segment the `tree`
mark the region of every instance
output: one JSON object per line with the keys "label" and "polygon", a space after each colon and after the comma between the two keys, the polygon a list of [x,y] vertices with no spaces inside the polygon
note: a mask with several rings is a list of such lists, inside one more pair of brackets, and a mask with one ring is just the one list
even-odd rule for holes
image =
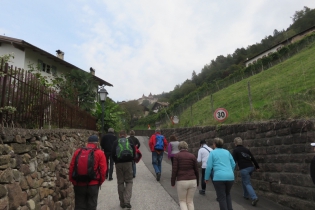
{"label": "tree", "polygon": [[76,69],[72,69],[69,73],[65,74],[65,80],[57,85],[60,90],[59,94],[63,97],[69,99],[73,104],[77,103],[79,107],[83,109],[84,110],[89,111],[93,110],[95,106],[95,102],[97,94],[97,88],[98,84],[97,83],[94,79],[92,74]]}
{"label": "tree", "polygon": [[[108,98],[107,98],[105,102],[104,117],[104,131],[106,131],[110,128],[114,128],[114,130],[118,131],[124,129],[126,129],[125,124],[126,120],[127,121],[126,117],[122,117],[126,114],[125,113],[118,104],[115,103],[112,99]],[[96,102],[95,110],[93,112],[93,116],[94,116],[98,119],[97,122],[97,126],[101,132],[102,130],[102,106],[100,103]]]}
{"label": "tree", "polygon": [[299,11],[296,11],[294,15],[290,18],[294,21],[292,22],[295,22],[300,19],[304,17],[307,13],[311,11],[311,9],[305,6],[303,7],[305,8]]}
{"label": "tree", "polygon": [[140,104],[146,107],[148,107],[150,105],[150,101],[148,100],[143,100],[142,104]]}

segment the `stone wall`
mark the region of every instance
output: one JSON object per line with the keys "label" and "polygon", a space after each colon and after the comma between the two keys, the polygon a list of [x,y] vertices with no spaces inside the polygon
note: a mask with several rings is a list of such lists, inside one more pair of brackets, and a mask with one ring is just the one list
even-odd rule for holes
{"label": "stone wall", "polygon": [[[253,173],[252,178],[252,184],[258,194],[263,195],[272,200],[278,203],[296,210],[308,210],[314,209],[315,191],[315,186],[311,180],[309,173],[311,159],[315,155],[309,143],[315,142],[315,132],[314,121],[297,120],[299,121],[268,122],[262,123],[229,125],[201,127],[170,129],[162,129],[162,134],[169,138],[170,134],[175,134],[179,140],[186,141],[189,145],[190,152],[197,155],[200,140],[206,139],[209,146],[212,145],[212,141],[216,136],[224,139],[225,143],[224,147],[231,151],[235,148],[233,141],[235,137],[242,137],[244,144],[252,152],[260,166],[261,171]],[[141,131],[135,131],[137,136],[149,136],[155,132],[151,130],[143,130]],[[241,180],[238,173],[238,180]]]}
{"label": "stone wall", "polygon": [[0,210],[44,210],[65,209],[69,210],[74,208],[74,196],[72,184],[68,180],[68,168],[73,153],[75,149],[85,144],[89,135],[96,134],[94,131],[58,129],[50,130],[33,130],[4,128],[0,128],[0,198]]}

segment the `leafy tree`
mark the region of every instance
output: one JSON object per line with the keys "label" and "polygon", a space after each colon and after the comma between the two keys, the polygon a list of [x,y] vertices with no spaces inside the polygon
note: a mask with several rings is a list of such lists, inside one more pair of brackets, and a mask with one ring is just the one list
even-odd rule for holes
{"label": "leafy tree", "polygon": [[78,103],[79,107],[87,111],[90,111],[94,109],[95,105],[95,101],[97,94],[97,89],[96,89],[98,85],[97,83],[94,79],[92,74],[79,70],[73,69],[68,73],[64,75],[65,79],[64,81],[58,84],[58,86],[60,90],[60,92],[59,92],[61,96],[68,99],[74,103]]}
{"label": "leafy tree", "polygon": [[[114,128],[114,130],[118,131],[123,129],[127,129],[125,126],[125,122],[129,119],[126,119],[125,113],[118,104],[115,103],[112,99],[108,98],[107,98],[105,102],[104,111],[104,132],[105,132],[110,128]],[[100,103],[96,102],[95,110],[93,112],[93,116],[94,116],[98,119],[97,123],[97,127],[98,127],[101,133],[102,129],[102,106]]]}
{"label": "leafy tree", "polygon": [[148,100],[143,100],[142,104],[140,104],[146,107],[148,107],[150,105],[150,101]]}
{"label": "leafy tree", "polygon": [[311,9],[305,6],[303,7],[305,8],[299,11],[296,11],[292,18],[293,22],[295,22],[300,19],[304,17],[307,13],[311,11]]}

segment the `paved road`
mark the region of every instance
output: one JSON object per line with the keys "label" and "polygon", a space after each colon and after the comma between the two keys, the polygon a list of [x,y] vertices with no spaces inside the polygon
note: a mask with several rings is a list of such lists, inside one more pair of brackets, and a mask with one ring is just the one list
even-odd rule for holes
{"label": "paved road", "polygon": [[[176,189],[171,187],[170,179],[171,175],[171,163],[164,154],[162,166],[162,173],[160,182],[157,182],[155,178],[155,173],[151,161],[151,153],[148,148],[148,137],[138,137],[141,143],[141,147],[140,149],[143,155],[142,161],[137,164],[137,176],[134,180],[132,199],[131,201],[132,209],[137,210],[179,210],[178,199]],[[242,198],[242,190],[240,186],[234,185],[232,189],[233,210],[267,210],[284,210],[288,209],[262,197],[259,197],[260,200],[256,207],[251,206],[251,202]],[[117,189],[116,177],[114,176],[114,181],[105,181],[101,189],[98,200],[98,210],[120,210]],[[200,195],[197,190],[194,198],[195,210],[219,210],[219,206],[215,199],[216,198],[215,191],[212,185],[208,183],[206,194],[205,196]]]}

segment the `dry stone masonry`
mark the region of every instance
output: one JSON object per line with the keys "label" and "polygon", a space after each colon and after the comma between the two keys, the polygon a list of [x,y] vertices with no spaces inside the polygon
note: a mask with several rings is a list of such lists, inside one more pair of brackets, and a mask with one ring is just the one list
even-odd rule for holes
{"label": "dry stone masonry", "polygon": [[93,131],[79,130],[56,129],[52,130],[33,130],[5,128],[0,128],[0,210],[55,210],[63,209],[72,210],[74,207],[74,196],[72,184],[68,179],[68,169],[72,155],[76,148],[84,145],[91,134],[97,134]]}
{"label": "dry stone masonry", "polygon": [[[175,134],[180,141],[186,141],[189,145],[189,150],[197,156],[200,140],[207,139],[208,145],[212,145],[213,138],[218,137],[224,139],[225,143],[224,147],[232,152],[235,146],[233,142],[235,137],[240,137],[244,140],[243,144],[252,152],[260,166],[261,172],[255,172],[252,177],[252,182],[253,186],[258,192],[258,194],[263,195],[272,200],[290,208],[298,210],[311,210],[315,209],[315,186],[311,180],[309,173],[311,160],[315,155],[309,143],[315,142],[315,132],[314,121],[296,120],[298,121],[288,121],[229,125],[186,128],[162,129],[162,134],[169,138],[170,135]],[[137,136],[151,136],[155,130],[142,130],[140,131],[135,131]],[[242,180],[237,171],[238,181]]]}

